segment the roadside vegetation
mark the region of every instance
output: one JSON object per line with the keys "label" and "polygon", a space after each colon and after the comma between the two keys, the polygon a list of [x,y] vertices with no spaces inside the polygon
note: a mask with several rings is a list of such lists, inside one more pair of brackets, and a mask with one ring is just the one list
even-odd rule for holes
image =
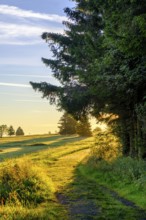
{"label": "roadside vegetation", "polygon": [[95,144],[93,148],[90,156],[86,162],[86,164],[82,165],[80,168],[83,174],[88,178],[98,183],[102,186],[106,186],[109,189],[116,191],[121,196],[128,199],[128,200],[132,201],[138,206],[142,208],[146,209],[146,201],[145,197],[146,187],[146,163],[144,160],[135,158],[127,157],[122,156],[122,148],[120,142],[116,136],[112,134],[110,130],[103,131],[105,132],[97,131],[95,138]]}
{"label": "roadside vegetation", "polygon": [[[27,137],[25,141],[23,136],[22,140],[16,141],[16,137],[14,142],[9,142],[1,144],[1,150],[5,148],[7,143],[7,152],[16,145],[23,146],[23,152],[16,154],[10,150],[11,159],[6,158],[7,154],[0,164],[0,219],[5,220],[33,219],[52,220],[68,220],[72,219],[76,220],[85,219],[108,219],[110,220],[123,219],[141,220],[145,215],[146,204],[145,200],[146,184],[145,174],[146,166],[146,162],[130,158],[122,158],[121,147],[117,138],[108,131],[102,132],[99,130],[95,137],[85,138],[73,135],[67,136],[56,135],[54,136],[39,136]],[[24,150],[26,148],[26,155]]]}

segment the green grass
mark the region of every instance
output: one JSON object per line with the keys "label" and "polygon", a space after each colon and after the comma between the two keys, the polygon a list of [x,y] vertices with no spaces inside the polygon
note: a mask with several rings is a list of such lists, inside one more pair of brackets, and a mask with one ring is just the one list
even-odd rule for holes
{"label": "green grass", "polygon": [[[105,136],[107,142],[109,137],[108,147],[106,147],[104,137],[100,135],[100,139],[88,138],[84,138],[76,136],[64,136],[57,135],[53,136],[38,136],[18,138],[10,138],[11,141],[1,143],[0,150],[1,148],[0,157],[1,161],[0,166],[0,220],[19,220],[23,219],[34,220],[66,220],[70,219],[79,220],[83,219],[126,220],[140,220],[144,218],[143,213],[139,209],[127,206],[111,194],[111,189],[116,190],[120,195],[133,201],[138,205],[146,209],[145,194],[146,190],[145,177],[146,163],[141,161],[135,161],[129,158],[119,158],[117,161],[115,155],[111,161],[111,152],[114,152],[117,156],[119,152],[117,139],[115,139],[109,135]],[[114,149],[109,149],[109,141],[111,145]],[[114,140],[114,144],[112,145],[111,139]]]}
{"label": "green grass", "polygon": [[47,135],[49,136],[34,136],[28,137],[30,136],[22,137],[15,137],[10,138],[10,141],[7,137],[3,142],[3,138],[1,139],[0,146],[0,161],[4,161],[5,159],[12,158],[20,157],[24,155],[32,153],[38,151],[46,150],[53,147],[58,147],[65,144],[65,143],[77,141],[82,139],[83,138],[74,135],[66,137],[67,136],[63,136],[57,135],[53,136]]}
{"label": "green grass", "polygon": [[115,190],[121,196],[125,198],[134,202],[138,206],[146,210],[146,201],[145,197],[146,189],[146,162],[142,160],[139,160],[128,157],[122,157],[120,150],[120,145],[117,138],[112,134],[107,131],[101,134],[100,131],[96,137],[95,145],[89,158],[82,170],[85,175],[97,183],[105,186],[110,189]]}
{"label": "green grass", "polygon": [[20,204],[25,206],[29,206],[30,204],[35,206],[36,205],[47,201],[53,199],[53,185],[51,181],[47,175],[46,174],[45,169],[42,168],[44,167],[37,166],[29,160],[25,159],[26,160],[23,159],[15,161],[11,161],[1,168],[0,179],[0,199],[1,197],[0,203],[3,204]]}
{"label": "green grass", "polygon": [[[91,177],[91,173],[86,171],[85,164],[81,164],[83,165],[79,165],[78,169],[76,171],[76,176],[73,182],[69,185],[67,187],[65,190],[66,194],[74,204],[73,203],[73,208],[75,209],[79,209],[84,204],[86,210],[90,209],[90,208],[94,209],[94,213],[93,211],[85,212],[87,214],[81,213],[71,213],[74,218],[72,218],[78,220],[81,219],[91,219],[118,220],[116,219],[125,220],[136,220],[140,219],[145,216],[142,214],[144,213],[140,213],[140,211],[129,206],[127,206],[123,204],[118,200],[112,196],[111,196],[110,192],[107,191],[101,187],[95,179]],[[76,214],[80,214],[79,216]]]}
{"label": "green grass", "polygon": [[[66,210],[62,205],[58,203],[55,194],[59,189],[60,187],[64,186],[73,173],[74,167],[79,160],[86,155],[82,151],[87,151],[90,146],[90,141],[80,137],[74,136],[54,136],[50,137],[37,137],[36,139],[32,139],[19,141],[14,140],[14,142],[7,142],[7,147],[3,142],[2,148],[9,153],[5,153],[5,159],[0,164],[0,204],[1,202],[0,211],[0,219],[4,220],[5,219],[9,220],[14,219],[18,220],[21,219],[30,219],[63,220],[68,218]],[[73,152],[81,155],[74,158],[67,163],[66,164],[66,159],[70,154],[72,158]],[[23,146],[23,152],[20,154],[18,149]],[[16,147],[16,153],[10,151]],[[40,145],[37,143],[42,143],[45,145]],[[60,159],[64,156],[65,160]],[[59,167],[57,164],[59,161]],[[37,146],[33,145],[37,144]]]}

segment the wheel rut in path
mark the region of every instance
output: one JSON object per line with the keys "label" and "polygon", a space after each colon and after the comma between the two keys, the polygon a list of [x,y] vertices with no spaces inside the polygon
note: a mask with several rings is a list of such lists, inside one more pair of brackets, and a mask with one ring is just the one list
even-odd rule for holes
{"label": "wheel rut in path", "polygon": [[[69,154],[58,159],[55,163],[50,166],[50,174],[52,179],[56,186],[56,196],[59,203],[62,204],[67,211],[68,214],[65,220],[90,220],[94,219],[105,220],[146,220],[146,212],[138,207],[133,203],[119,196],[116,192],[112,191],[107,188],[97,184],[93,181],[88,179],[81,174],[78,168],[80,163],[89,153],[89,149],[85,149],[87,150],[83,150]],[[56,174],[54,175],[55,170]],[[63,219],[59,219],[59,215],[58,217],[59,220]]]}

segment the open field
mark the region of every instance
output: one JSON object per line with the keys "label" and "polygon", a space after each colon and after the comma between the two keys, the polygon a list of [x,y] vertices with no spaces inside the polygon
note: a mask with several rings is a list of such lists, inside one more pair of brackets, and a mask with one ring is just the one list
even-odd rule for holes
{"label": "open field", "polygon": [[[75,152],[80,153],[80,151],[88,149],[90,146],[90,142],[81,143],[85,138],[80,137],[76,136],[64,136],[56,135],[54,136],[38,136],[31,138],[13,139],[13,141],[8,141],[0,145],[1,152],[0,155],[1,160],[0,167],[1,170],[0,181],[1,205],[0,210],[0,219],[9,219],[7,220],[16,219],[59,219],[67,219],[66,211],[58,201],[56,197],[56,192],[58,188],[57,182],[62,185],[65,179],[62,175],[64,173],[63,166],[61,172],[58,173],[58,170],[51,172],[51,166],[55,167],[56,161],[60,158],[65,157]],[[52,176],[62,176],[62,180],[55,181]],[[66,162],[66,171],[72,172],[71,168]],[[37,193],[35,189],[33,192],[33,187],[36,183]],[[79,141],[78,144],[74,144],[75,141]],[[74,163],[75,165],[77,161],[75,159]],[[7,191],[11,188],[10,192]],[[77,159],[80,161],[80,157]],[[43,197],[43,192],[45,194]],[[49,189],[49,192],[46,190]]]}
{"label": "open field", "polygon": [[53,147],[58,147],[66,143],[80,140],[83,138],[74,135],[69,137],[57,135],[46,135],[38,136],[40,135],[35,135],[33,136],[28,136],[5,138],[0,139],[0,161],[2,161],[5,159],[12,158],[25,155],[26,154],[42,150],[46,150]]}
{"label": "open field", "polygon": [[[94,138],[84,138],[76,136],[62,136],[57,135],[53,136],[34,136],[33,138],[23,139],[13,139],[13,142],[9,141],[0,144],[1,151],[0,156],[1,160],[0,167],[0,220],[75,220],[103,219],[108,220],[145,220],[146,212],[133,203],[115,194],[115,192],[100,184],[101,178],[97,179],[99,175],[99,171],[88,169],[88,161],[90,158],[94,144]],[[97,177],[95,177],[97,172]]]}

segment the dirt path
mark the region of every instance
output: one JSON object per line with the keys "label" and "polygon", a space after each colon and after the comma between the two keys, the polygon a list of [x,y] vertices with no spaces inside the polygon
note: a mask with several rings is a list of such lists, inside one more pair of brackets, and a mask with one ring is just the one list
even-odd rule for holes
{"label": "dirt path", "polygon": [[[104,220],[102,219],[109,220],[146,220],[146,213],[142,210],[137,207],[134,203],[130,202],[125,199],[120,197],[114,192],[106,188],[101,186],[94,182],[88,179],[80,173],[79,165],[89,153],[89,148],[84,150],[78,151],[59,158],[50,166],[49,170],[49,174],[53,181],[56,187],[56,195],[58,202],[62,204],[67,212],[67,214],[64,220],[91,220],[97,219]],[[59,217],[58,215],[58,219],[61,220]]]}

